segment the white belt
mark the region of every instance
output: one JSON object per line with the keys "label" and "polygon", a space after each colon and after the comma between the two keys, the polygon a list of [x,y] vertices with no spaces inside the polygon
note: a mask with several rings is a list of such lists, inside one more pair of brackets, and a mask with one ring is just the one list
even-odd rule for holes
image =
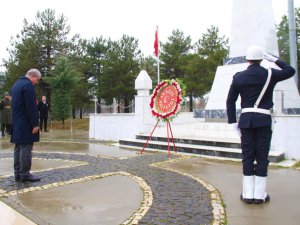
{"label": "white belt", "polygon": [[258,108],[243,108],[242,111],[242,113],[252,112],[265,114],[270,115],[271,115],[271,110],[269,110]]}

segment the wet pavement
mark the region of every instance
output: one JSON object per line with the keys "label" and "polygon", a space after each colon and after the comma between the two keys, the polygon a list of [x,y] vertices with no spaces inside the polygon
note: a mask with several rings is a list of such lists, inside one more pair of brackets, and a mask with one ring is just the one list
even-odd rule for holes
{"label": "wet pavement", "polygon": [[[214,218],[213,210],[221,209],[220,201],[212,205],[211,196],[212,191],[196,180],[191,177],[159,168],[156,164],[168,160],[167,155],[159,153],[147,153],[142,155],[138,152],[124,149],[114,146],[110,146],[99,143],[89,143],[80,134],[67,138],[59,138],[55,135],[46,133],[40,143],[35,145],[33,155],[33,165],[43,160],[49,160],[50,164],[42,170],[32,170],[35,175],[42,177],[41,182],[33,183],[16,183],[13,176],[8,176],[5,169],[1,175],[0,190],[3,201],[17,210],[37,224],[42,224],[46,222],[50,224],[57,224],[57,221],[69,221],[61,224],[73,224],[73,221],[95,217],[99,220],[88,220],[88,224],[107,224],[108,218],[113,218],[113,214],[107,213],[96,216],[104,204],[118,215],[121,208],[125,208],[114,203],[119,201],[120,205],[129,204],[131,208],[121,220],[113,220],[112,224],[199,224],[210,224],[215,221],[215,225],[221,218]],[[133,176],[138,180],[142,179],[145,185],[150,187],[146,197],[144,190],[143,202],[139,198],[138,203],[144,202],[139,209],[132,197],[141,196],[141,187],[129,194],[124,190],[124,185],[112,181],[108,183],[111,188],[120,188],[123,197],[117,196],[117,192],[103,194],[100,188],[101,184],[90,184],[90,182],[101,181],[103,174],[111,174],[107,177],[118,176],[120,172]],[[12,150],[13,146],[2,140],[0,158],[7,161],[12,160],[13,155]],[[70,205],[70,217],[65,211],[64,205]],[[110,196],[105,202],[100,202],[102,196]],[[70,200],[69,192],[74,192],[74,198]],[[65,163],[63,167],[57,164],[58,160]],[[83,191],[75,186],[81,183]],[[88,200],[91,196],[96,196],[93,201]],[[91,186],[96,187],[90,192],[88,191]],[[43,190],[52,190],[50,194]],[[174,160],[181,156],[173,156]],[[66,193],[61,196],[57,193]],[[61,202],[54,200],[59,198]],[[62,218],[62,214],[68,218]],[[81,200],[76,199],[79,195]],[[112,199],[116,201],[107,202]],[[74,203],[78,202],[79,206]],[[44,198],[41,196],[49,196]]]}
{"label": "wet pavement", "polygon": [[192,158],[183,161],[164,164],[163,168],[170,168],[178,170],[182,172],[188,173],[205,180],[209,182],[221,192],[224,203],[226,206],[226,211],[228,224],[233,225],[251,225],[255,224],[272,225],[299,225],[300,223],[299,205],[300,199],[300,170],[274,167],[269,167],[269,172],[267,180],[267,192],[270,194],[271,198],[270,202],[262,205],[252,205],[244,204],[239,198],[242,188],[242,166],[240,162],[235,162],[212,160],[201,158]]}
{"label": "wet pavement", "polygon": [[[140,155],[139,151],[124,149],[101,142],[88,140],[88,132],[76,132],[57,131],[41,134],[41,142],[34,146],[32,173],[43,178],[41,182],[20,184],[14,181],[12,167],[13,147],[7,137],[0,140],[0,200],[37,224],[131,224],[219,224],[246,225],[254,224],[275,225],[286,224],[293,225],[299,224],[300,218],[298,207],[300,196],[300,170],[273,168],[269,170],[268,189],[271,196],[271,202],[263,205],[246,205],[238,199],[241,189],[241,163],[206,159],[195,157],[189,158],[181,155],[171,154],[172,160],[168,160],[166,153],[148,153]],[[8,217],[6,224],[30,224],[25,218],[21,218],[23,222],[21,223]]]}

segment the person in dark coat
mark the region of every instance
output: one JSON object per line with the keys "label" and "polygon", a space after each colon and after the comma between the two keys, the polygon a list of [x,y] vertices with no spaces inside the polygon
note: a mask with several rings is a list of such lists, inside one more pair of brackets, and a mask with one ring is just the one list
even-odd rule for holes
{"label": "person in dark coat", "polygon": [[25,182],[33,182],[40,181],[40,178],[36,177],[30,173],[31,168],[33,143],[39,141],[39,131],[38,110],[36,102],[36,97],[34,85],[38,83],[41,78],[41,73],[36,69],[30,69],[27,73],[15,82],[11,90],[12,98],[11,104],[12,108],[12,131],[11,142],[15,143],[14,154],[14,172],[16,181]]}
{"label": "person in dark coat", "polygon": [[5,135],[5,131],[9,134],[11,134],[11,102],[10,97],[8,92],[5,92],[4,94],[4,98],[1,102],[0,100],[1,118],[1,134],[3,138]]}
{"label": "person in dark coat", "polygon": [[[272,133],[272,126],[271,110],[273,106],[273,91],[277,83],[292,77],[296,70],[283,61],[269,54],[263,52],[261,46],[253,45],[248,48],[246,58],[250,65],[247,69],[234,75],[227,99],[227,107],[228,123],[233,124],[236,129],[240,131],[241,135],[241,144],[243,159],[243,191],[240,197],[243,201],[249,204],[252,203],[258,204],[269,201],[270,197],[266,191],[266,180],[269,161],[268,156],[270,148]],[[269,71],[260,65],[263,58],[276,64],[282,70],[273,69],[269,69]],[[241,105],[242,113],[238,125],[236,118],[236,100],[240,94],[241,100]],[[266,83],[266,88],[265,92],[262,91]],[[270,74],[269,79],[267,74]],[[256,160],[256,166],[254,163]]]}
{"label": "person in dark coat", "polygon": [[48,132],[47,127],[48,114],[49,110],[49,105],[46,99],[46,96],[42,96],[42,100],[38,103],[39,116],[40,120],[40,129],[41,133],[43,129],[43,123],[44,125],[44,131],[47,132]]}

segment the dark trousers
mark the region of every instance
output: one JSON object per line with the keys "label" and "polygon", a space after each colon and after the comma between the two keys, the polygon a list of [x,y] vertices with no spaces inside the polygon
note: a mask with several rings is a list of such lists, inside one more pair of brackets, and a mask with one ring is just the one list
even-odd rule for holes
{"label": "dark trousers", "polygon": [[[250,176],[254,175],[263,177],[267,177],[267,170],[269,162],[268,157],[270,146],[271,141],[272,133],[271,127],[262,127],[258,128],[242,128],[241,131],[242,136],[241,137],[241,143],[243,159],[243,174],[246,176]],[[255,166],[254,161],[257,161]]]}
{"label": "dark trousers", "polygon": [[10,134],[11,134],[11,124],[1,124],[1,130],[3,134],[5,131]]}
{"label": "dark trousers", "polygon": [[32,152],[33,144],[16,144],[14,150],[14,169],[15,177],[19,177],[22,179],[27,179],[30,173],[32,162]]}
{"label": "dark trousers", "polygon": [[43,128],[43,123],[44,125],[44,131],[48,130],[47,129],[47,119],[49,118],[41,117],[40,120],[40,129],[42,132]]}

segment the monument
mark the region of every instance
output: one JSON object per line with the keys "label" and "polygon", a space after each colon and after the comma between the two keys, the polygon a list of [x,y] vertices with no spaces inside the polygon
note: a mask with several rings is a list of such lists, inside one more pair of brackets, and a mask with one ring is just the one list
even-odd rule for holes
{"label": "monument", "polygon": [[[226,61],[224,65],[217,68],[216,74],[205,110],[208,111],[222,111],[226,110],[226,101],[227,95],[233,76],[235,73],[246,69],[248,65],[245,58],[246,51],[249,46],[253,44],[260,45],[267,52],[275,56],[279,57],[278,47],[276,33],[274,16],[273,15],[272,0],[253,0],[249,1],[239,0],[233,0],[232,20],[231,33],[229,57]],[[274,100],[275,108],[277,112],[283,111],[288,112],[300,110],[300,98],[294,78],[291,78],[283,82],[281,82],[275,87]],[[267,68],[269,67],[278,68],[275,64],[263,60],[261,65]],[[240,105],[238,100],[237,105],[238,110]]]}
{"label": "monument", "polygon": [[[247,48],[253,44],[260,45],[267,52],[280,58],[279,54],[276,33],[274,16],[273,15],[272,0],[253,0],[249,1],[239,0],[234,0],[233,2],[231,39],[229,56],[224,65],[217,68],[216,74],[205,110],[206,114],[212,115],[217,117],[226,115],[226,101],[233,75],[238,72],[246,69],[249,65],[246,61],[245,56]],[[271,151],[283,151],[286,158],[293,159],[299,159],[300,155],[299,151],[300,147],[299,141],[300,135],[296,135],[294,131],[300,127],[300,97],[294,77],[279,83],[275,88],[273,98],[275,115],[273,119],[275,122],[273,129],[273,136],[271,146]],[[280,69],[273,63],[263,60],[261,65],[266,68],[270,67]],[[240,98],[235,106],[240,110]]]}

